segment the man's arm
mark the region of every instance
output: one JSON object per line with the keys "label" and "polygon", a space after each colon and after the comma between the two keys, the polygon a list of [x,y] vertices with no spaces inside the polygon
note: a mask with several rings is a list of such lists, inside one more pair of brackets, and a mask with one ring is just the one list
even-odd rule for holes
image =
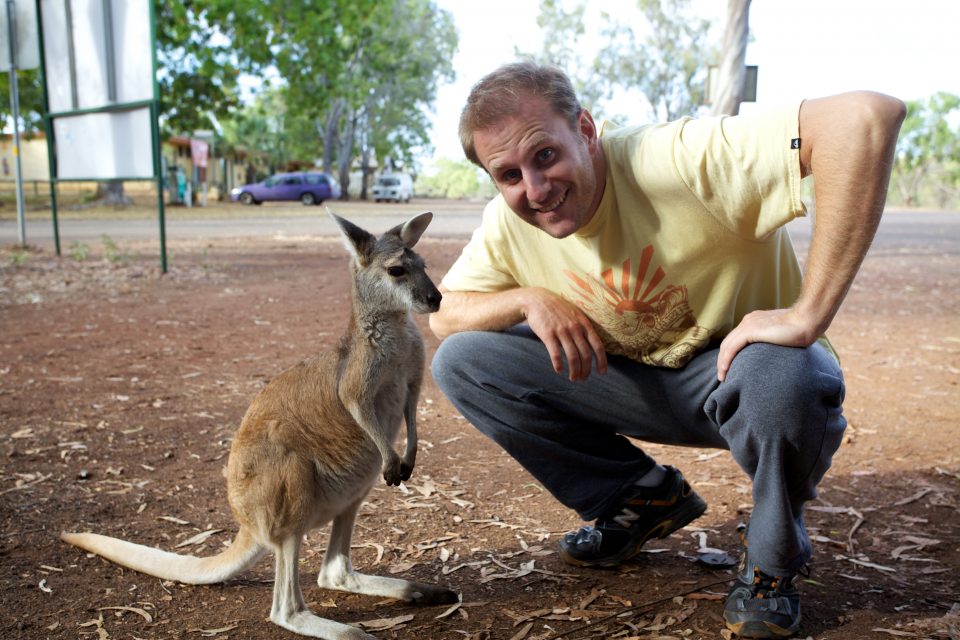
{"label": "man's arm", "polygon": [[580,309],[555,294],[541,288],[517,288],[499,292],[451,292],[441,285],[440,290],[443,295],[440,310],[429,317],[431,331],[441,339],[460,331],[474,330],[501,331],[525,321],[546,346],[555,371],[562,374],[564,356],[567,360],[570,380],[585,379],[589,374],[595,356],[598,373],[605,373],[607,365],[606,356],[602,341],[588,318]]}
{"label": "man's arm", "polygon": [[790,309],[751,312],[722,341],[718,361],[718,379],[723,380],[736,353],[748,344],[758,342],[804,347],[813,344],[829,327],[851,285],[873,239],[883,211],[898,132],[905,115],[905,106],[900,100],[877,93],[856,92],[803,102],[799,114],[801,175],[815,175],[816,210],[814,230],[806,263],[802,293]]}

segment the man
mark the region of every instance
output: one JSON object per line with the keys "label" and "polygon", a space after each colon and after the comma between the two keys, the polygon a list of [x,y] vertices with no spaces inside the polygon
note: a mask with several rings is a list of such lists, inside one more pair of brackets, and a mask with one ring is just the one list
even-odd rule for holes
{"label": "man", "polygon": [[[460,136],[467,157],[487,171],[500,193],[485,209],[482,224],[442,282],[443,303],[429,323],[442,342],[432,365],[436,381],[465,417],[513,456],[562,503],[592,523],[568,534],[560,542],[561,558],[579,566],[612,567],[633,557],[649,538],[666,536],[702,515],[707,507],[675,468],[660,465],[628,440],[728,449],[753,482],[754,509],[736,582],[725,603],[726,626],[744,637],[787,637],[799,629],[800,609],[795,577],[812,556],[803,522],[803,504],[813,497],[844,432],[842,373],[825,334],[852,282],[880,221],[903,103],[881,94],[860,92],[813,100],[765,115],[690,120],[632,128],[597,127],[561,71],[529,62],[500,67],[474,86],[461,118]],[[800,178],[815,174],[817,217],[803,279],[784,224],[805,212],[800,197]]]}

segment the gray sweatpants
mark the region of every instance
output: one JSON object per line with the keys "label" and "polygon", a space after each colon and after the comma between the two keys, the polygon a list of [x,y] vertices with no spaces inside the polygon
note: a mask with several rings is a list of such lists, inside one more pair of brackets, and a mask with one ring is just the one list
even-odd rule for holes
{"label": "gray sweatpants", "polygon": [[793,348],[761,343],[749,345],[736,356],[723,384],[716,379],[717,347],[699,354],[681,370],[646,366],[624,357],[609,356],[606,375],[591,374],[587,380],[574,382],[554,372],[545,347],[527,326],[520,325],[506,332],[463,332],[443,340],[432,363],[433,376],[454,405],[476,427],[502,447],[562,503],[588,521],[619,507],[624,490],[653,467],[655,461],[624,436],[655,443],[727,449],[753,482],[754,510],[747,536],[752,560],[767,574],[792,574],[812,556],[803,521],[803,504],[816,496],[816,489],[841,442],[846,423],[841,411],[845,384],[838,364],[823,347]]}

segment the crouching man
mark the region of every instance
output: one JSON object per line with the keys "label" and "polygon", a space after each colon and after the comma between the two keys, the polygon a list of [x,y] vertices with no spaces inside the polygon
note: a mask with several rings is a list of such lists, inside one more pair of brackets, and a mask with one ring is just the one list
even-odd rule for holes
{"label": "crouching man", "polygon": [[[862,91],[809,101],[761,115],[697,119],[637,127],[597,126],[561,70],[521,62],[495,69],[472,89],[459,125],[465,155],[489,174],[500,194],[486,206],[481,225],[442,282],[443,303],[429,323],[441,342],[432,371],[445,394],[471,423],[501,446],[563,504],[591,523],[565,535],[559,545],[563,560],[585,567],[613,567],[635,556],[648,539],[666,536],[701,516],[707,507],[675,467],[662,465],[626,438],[671,445],[726,448],[751,480],[754,504],[739,573],[723,609],[727,626],[743,637],[787,637],[800,627],[800,602],[795,579],[812,555],[803,520],[804,503],[813,498],[845,431],[843,375],[825,334],[857,272],[879,224],[904,105],[897,99]],[[801,178],[815,174],[816,222],[803,277],[784,224],[805,213],[800,194]]]}

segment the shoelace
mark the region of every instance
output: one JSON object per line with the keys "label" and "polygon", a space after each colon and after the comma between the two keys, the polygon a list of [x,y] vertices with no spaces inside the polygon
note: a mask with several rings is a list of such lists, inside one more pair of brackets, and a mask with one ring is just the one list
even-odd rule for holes
{"label": "shoelace", "polygon": [[[778,589],[783,579],[781,576],[771,576],[764,573],[755,565],[753,570],[754,576],[752,589],[754,597],[758,599],[763,599],[769,596],[773,592],[775,598]],[[804,565],[798,570],[798,574],[809,578],[810,572],[808,565]]]}

